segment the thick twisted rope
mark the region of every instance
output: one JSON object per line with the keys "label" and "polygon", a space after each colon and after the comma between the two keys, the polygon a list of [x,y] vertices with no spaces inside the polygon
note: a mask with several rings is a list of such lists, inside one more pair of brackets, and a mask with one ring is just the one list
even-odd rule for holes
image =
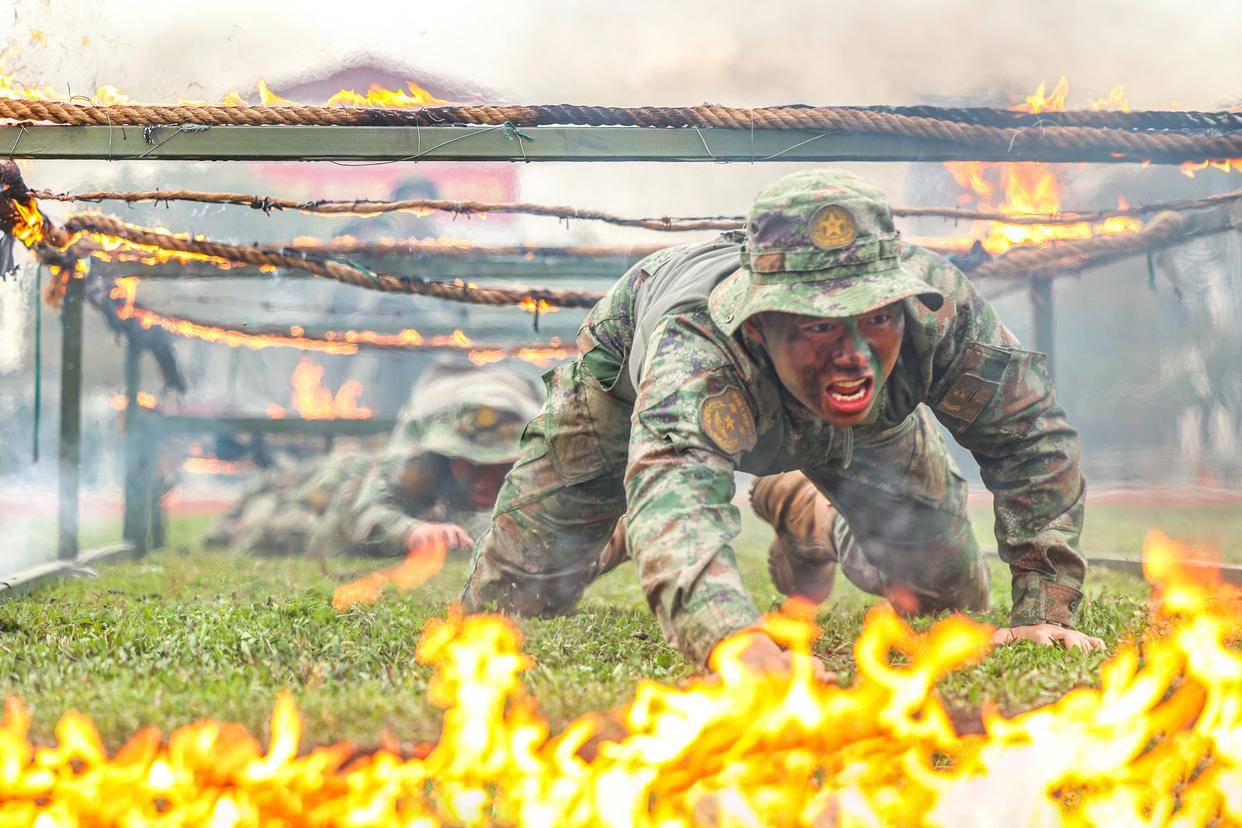
{"label": "thick twisted rope", "polygon": [[[705,218],[663,217],[655,218],[627,218],[600,211],[561,206],[513,202],[496,203],[434,199],[326,201],[300,201],[259,195],[178,190],[114,192],[55,193],[45,190],[30,191],[41,200],[65,202],[119,201],[128,203],[185,201],[199,203],[240,205],[266,211],[287,209],[313,213],[367,215],[400,211],[440,211],[458,214],[525,214],[570,219],[599,221],[618,225],[665,231],[726,230],[740,228],[746,220],[742,215]],[[1198,199],[1151,203],[1132,207],[1093,211],[1067,211],[1054,214],[1015,213],[1011,214],[938,207],[893,207],[893,215],[901,217],[935,217],[953,220],[989,221],[1010,224],[1064,224],[1101,221],[1111,217],[1137,216],[1170,211],[1180,212],[1207,208],[1242,199],[1242,189]],[[579,248],[574,248],[573,255],[588,255]]]}
{"label": "thick twisted rope", "polygon": [[1226,214],[1203,221],[1195,222],[1180,214],[1170,212],[1161,214],[1136,233],[1098,236],[1089,239],[1057,241],[1041,247],[1014,249],[1004,256],[985,263],[970,271],[971,280],[992,278],[1003,279],[1041,277],[1103,264],[1123,258],[1165,248],[1195,236],[1227,231],[1235,228],[1235,220]]}
{"label": "thick twisted rope", "polygon": [[[1026,150],[1093,150],[1142,159],[1193,160],[1242,156],[1242,132],[1227,133],[1144,131],[1113,126],[1060,126],[1050,117],[1039,121],[1037,126],[1000,127],[877,110],[836,107],[767,107],[751,109],[719,106],[622,108],[569,105],[465,105],[406,110],[313,106],[130,105],[92,106],[51,101],[0,99],[0,118],[95,126],[225,125],[406,126],[479,125],[483,126],[598,125],[736,129],[823,130],[841,134],[893,135],[948,142],[963,147],[1020,152]],[[1136,118],[1122,119],[1122,123],[1143,123]]]}
{"label": "thick twisted rope", "polygon": [[280,267],[298,270],[317,276],[356,286],[385,292],[410,294],[481,305],[519,305],[534,299],[555,307],[590,308],[602,297],[603,293],[541,288],[511,288],[457,284],[371,271],[329,260],[309,258],[261,247],[245,247],[201,238],[183,238],[130,225],[108,216],[89,214],[79,214],[69,218],[49,239],[58,247],[72,247],[78,233],[95,233],[165,250],[203,255],[255,267]]}

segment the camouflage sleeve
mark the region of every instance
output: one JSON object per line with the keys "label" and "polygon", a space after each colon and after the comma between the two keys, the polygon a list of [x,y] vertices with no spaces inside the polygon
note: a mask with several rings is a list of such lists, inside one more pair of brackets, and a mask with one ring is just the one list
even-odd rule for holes
{"label": "camouflage sleeve", "polygon": [[738,509],[732,504],[737,457],[711,439],[700,424],[703,404],[726,399],[735,402],[733,432],[716,431],[718,438],[734,451],[745,439],[746,416],[750,418],[750,447],[753,443],[753,407],[745,391],[730,370],[720,365],[719,350],[680,317],[671,317],[656,328],[651,342],[659,344],[650,352],[636,401],[625,482],[628,508],[627,542],[638,567],[640,582],[667,638],[691,659],[703,665],[718,641],[756,622],[760,614],[742,584],[731,542],[740,530]]}
{"label": "camouflage sleeve", "polygon": [[951,267],[944,308],[935,315],[946,323],[935,349],[930,390],[926,400],[938,417],[979,462],[983,481],[994,497],[995,529],[999,553],[1012,570],[1012,625],[1049,622],[1072,628],[1086,568],[1079,546],[1084,514],[1085,483],[1079,468],[1079,440],[1055,397],[1043,354],[1021,350],[1017,339],[1001,323],[991,307],[962,274]]}
{"label": "camouflage sleeve", "polygon": [[410,531],[422,522],[410,516],[406,511],[401,479],[408,459],[405,453],[385,451],[370,469],[355,500],[351,518],[350,542],[355,549],[367,555],[390,557],[404,556],[407,551],[405,539]]}

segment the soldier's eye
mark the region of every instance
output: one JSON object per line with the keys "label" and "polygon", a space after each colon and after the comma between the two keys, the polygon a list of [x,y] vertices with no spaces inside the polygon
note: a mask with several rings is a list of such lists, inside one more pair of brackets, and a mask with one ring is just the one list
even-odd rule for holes
{"label": "soldier's eye", "polygon": [[872,324],[879,325],[887,324],[892,318],[891,314],[887,312],[883,312],[873,316],[870,321]]}
{"label": "soldier's eye", "polygon": [[829,322],[817,322],[803,328],[804,331],[808,333],[819,334],[828,333],[836,329],[836,324]]}

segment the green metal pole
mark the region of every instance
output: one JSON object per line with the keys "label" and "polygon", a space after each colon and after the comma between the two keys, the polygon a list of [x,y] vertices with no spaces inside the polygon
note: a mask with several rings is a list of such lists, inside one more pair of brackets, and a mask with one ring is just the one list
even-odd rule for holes
{"label": "green metal pole", "polygon": [[62,305],[62,345],[61,390],[58,457],[59,493],[59,518],[58,557],[62,560],[75,560],[78,552],[81,427],[82,343],[83,335],[83,280],[70,276]]}
{"label": "green metal pole", "polygon": [[1053,288],[1054,279],[1046,277],[1032,279],[1031,288],[1031,296],[1034,336],[1034,349],[1046,355],[1046,365],[1050,377],[1054,375],[1055,369],[1055,321]]}
{"label": "green metal pole", "polygon": [[34,355],[33,423],[32,444],[32,463],[37,464],[40,456],[40,437],[42,398],[42,310],[41,286],[43,269],[40,265],[36,270],[34,298],[35,310]]}
{"label": "green metal pole", "polygon": [[138,392],[140,387],[141,349],[135,345],[132,338],[126,338],[125,367],[126,406],[124,414],[124,447],[125,457],[123,538],[133,544],[137,557],[144,557],[147,552],[148,528],[144,519],[146,511],[143,507],[143,483],[142,417],[138,403]]}

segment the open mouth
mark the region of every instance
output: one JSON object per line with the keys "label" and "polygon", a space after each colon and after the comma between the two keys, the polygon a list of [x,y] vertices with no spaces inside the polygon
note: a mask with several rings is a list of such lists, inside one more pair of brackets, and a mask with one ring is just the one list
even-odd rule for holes
{"label": "open mouth", "polygon": [[825,398],[830,408],[844,414],[853,414],[866,409],[871,400],[874,383],[872,378],[869,376],[856,379],[837,381],[827,386],[825,390]]}

